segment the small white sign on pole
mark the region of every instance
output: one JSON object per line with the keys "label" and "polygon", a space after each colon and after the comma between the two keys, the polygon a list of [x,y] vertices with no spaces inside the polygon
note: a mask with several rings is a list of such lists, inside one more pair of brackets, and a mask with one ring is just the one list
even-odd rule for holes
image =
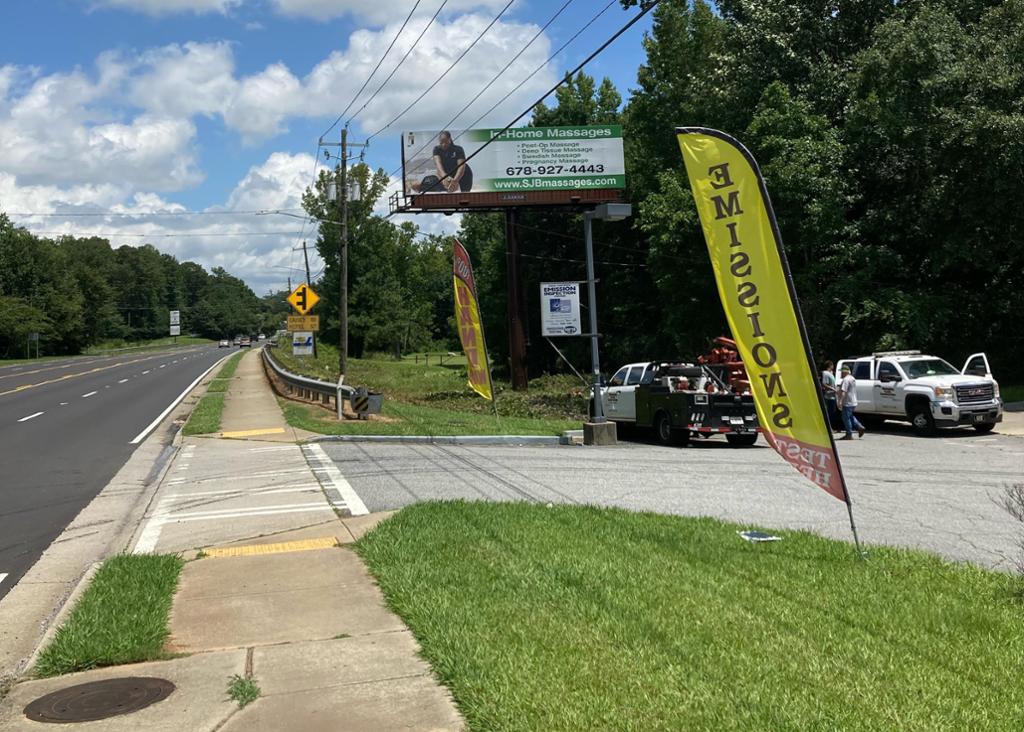
{"label": "small white sign on pole", "polygon": [[176,310],[170,310],[170,326],[180,326],[180,311]]}
{"label": "small white sign on pole", "polygon": [[543,337],[574,336],[581,335],[581,324],[579,282],[559,282],[557,283],[541,283],[540,287],[541,299],[541,317],[542,333]]}
{"label": "small white sign on pole", "polygon": [[309,356],[313,355],[313,333],[307,331],[293,332],[293,355],[298,356]]}
{"label": "small white sign on pole", "polygon": [[170,336],[180,336],[180,325],[170,325]]}

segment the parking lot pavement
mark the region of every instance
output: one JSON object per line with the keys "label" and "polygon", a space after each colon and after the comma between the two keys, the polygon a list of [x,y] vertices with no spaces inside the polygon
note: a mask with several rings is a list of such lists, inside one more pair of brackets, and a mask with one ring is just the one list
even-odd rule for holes
{"label": "parking lot pavement", "polygon": [[[801,477],[760,440],[754,448],[736,449],[714,439],[684,448],[669,448],[641,443],[623,443],[611,448],[405,445],[372,443],[323,443],[324,450],[370,512],[392,510],[418,501],[434,499],[513,500],[591,504],[672,514],[713,516],[747,525],[810,530],[831,538],[851,539],[846,507]],[[995,503],[1007,485],[1024,480],[1024,439],[962,430],[927,439],[896,426],[884,433],[871,433],[862,440],[838,443],[854,506],[854,512],[862,542],[926,549],[954,559],[1010,570],[1024,529]]]}

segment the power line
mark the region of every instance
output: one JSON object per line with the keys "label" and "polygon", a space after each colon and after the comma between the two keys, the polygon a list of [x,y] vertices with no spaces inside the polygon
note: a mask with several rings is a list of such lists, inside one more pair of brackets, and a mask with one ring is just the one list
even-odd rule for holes
{"label": "power line", "polygon": [[406,52],[395,67],[384,81],[370,97],[346,122],[346,126],[360,114],[373,100],[379,93],[390,81],[398,70],[416,47],[427,31],[432,25],[449,0],[443,0],[440,6],[423,29],[412,45]]}
{"label": "power line", "polygon": [[320,135],[321,140],[334,129],[348,111],[358,99],[378,70],[392,49],[406,27],[422,0],[417,0],[412,8],[385,52],[378,61],[376,65],[355,95],[338,117],[325,132]]}
{"label": "power line", "polygon": [[447,76],[447,75],[483,37],[504,14],[515,0],[510,0],[506,4],[477,37],[471,42],[467,48],[462,51],[453,63],[410,104],[392,120],[375,132],[367,137],[367,143],[376,136],[387,129],[396,122],[417,104]]}
{"label": "power line", "polygon": [[[485,93],[538,38],[561,14],[574,0],[568,0],[558,9],[538,31],[480,91],[440,129],[448,130],[457,119]],[[587,27],[616,1],[612,0],[583,29]],[[421,152],[427,149],[429,142],[411,155],[410,159],[414,158]],[[520,88],[525,81],[532,77],[536,70],[515,88]],[[401,171],[401,166],[390,174],[392,176]],[[552,56],[542,64],[541,68],[551,60]],[[456,137],[462,137],[460,132]],[[502,101],[508,98],[507,94]]]}
{"label": "power line", "polygon": [[[647,4],[641,7],[641,11],[617,31],[571,71],[533,103],[495,134],[491,135],[482,145],[465,159],[466,164],[496,140],[547,98],[551,94],[579,72],[583,67],[597,56],[659,4],[660,0],[652,0]],[[452,177],[452,174],[447,174],[439,180],[439,184]]]}

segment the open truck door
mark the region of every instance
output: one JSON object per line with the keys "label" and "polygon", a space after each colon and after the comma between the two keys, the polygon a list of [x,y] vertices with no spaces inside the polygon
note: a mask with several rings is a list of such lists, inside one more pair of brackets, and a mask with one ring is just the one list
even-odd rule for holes
{"label": "open truck door", "polygon": [[968,357],[961,372],[964,375],[992,378],[991,369],[987,357],[985,353],[977,353]]}

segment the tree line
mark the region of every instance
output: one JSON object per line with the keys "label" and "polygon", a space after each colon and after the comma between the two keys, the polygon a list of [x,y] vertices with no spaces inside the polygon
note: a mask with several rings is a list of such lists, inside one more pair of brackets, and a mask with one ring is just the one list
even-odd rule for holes
{"label": "tree line", "polygon": [[[169,335],[169,311],[180,310],[181,333],[216,338],[274,330],[281,319],[240,280],[218,267],[209,272],[194,262],[181,262],[149,245],[112,247],[107,239],[66,237],[51,239],[36,237],[0,212],[0,358],[24,357],[30,334],[38,333],[41,354],[74,354],[89,346],[112,340],[139,341]],[[280,295],[269,298],[272,302],[284,297]]]}

